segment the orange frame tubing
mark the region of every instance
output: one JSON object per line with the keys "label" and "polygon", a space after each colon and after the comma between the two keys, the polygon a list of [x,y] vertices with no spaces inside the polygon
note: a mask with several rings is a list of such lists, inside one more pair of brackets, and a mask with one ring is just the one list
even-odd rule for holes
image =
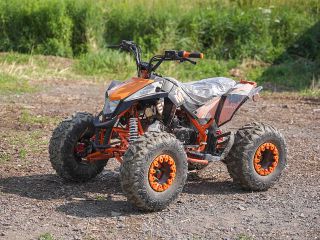
{"label": "orange frame tubing", "polygon": [[194,158],[192,158],[188,157],[188,162],[201,164],[204,165],[208,165],[209,163],[209,161],[207,160],[202,160]]}
{"label": "orange frame tubing", "polygon": [[[127,140],[129,136],[129,130],[117,127],[114,127],[111,134],[117,133],[120,139],[121,143],[120,145],[102,150],[103,151],[93,153],[88,155],[87,158],[88,161],[105,160],[113,157],[117,159],[121,164],[122,158],[127,149],[129,144]],[[198,131],[199,134],[197,138],[197,142],[199,143],[199,147],[195,150],[199,152],[204,151],[206,146],[207,138],[206,130],[211,126],[214,120],[213,118],[209,120],[206,124],[202,125],[195,119],[187,113],[187,116],[191,122],[195,127]],[[143,135],[144,131],[135,106],[123,112],[118,116],[119,118],[131,110],[133,116],[135,116],[138,120],[138,129],[139,135]],[[201,160],[192,158],[188,158],[190,162],[196,162],[204,164],[208,164],[206,160]],[[102,144],[103,142],[105,130],[102,130],[100,136],[100,143]]]}
{"label": "orange frame tubing", "polygon": [[187,115],[188,117],[191,122],[196,128],[198,130],[199,134],[197,138],[197,140],[199,144],[199,148],[196,150],[200,152],[204,150],[206,145],[207,144],[200,144],[202,143],[206,143],[207,141],[207,136],[206,131],[212,124],[214,120],[212,117],[206,124],[202,125],[195,119],[188,114]]}
{"label": "orange frame tubing", "polygon": [[[119,136],[121,143],[120,145],[113,147],[105,149],[101,151],[90,154],[87,156],[87,160],[90,161],[105,160],[113,157],[122,164],[122,157],[126,151],[128,147],[129,144],[127,138],[128,140],[129,134],[129,128],[125,129],[117,127],[113,127],[111,134],[111,137],[115,132]],[[139,135],[143,135],[144,133],[138,114],[136,110],[136,106],[134,106],[124,111],[124,112],[118,115],[118,119],[124,115],[128,112],[131,111],[133,115],[137,117],[138,121],[138,131]],[[101,144],[103,144],[104,138],[105,130],[101,130],[99,137],[100,143]],[[109,141],[108,144],[110,143]]]}

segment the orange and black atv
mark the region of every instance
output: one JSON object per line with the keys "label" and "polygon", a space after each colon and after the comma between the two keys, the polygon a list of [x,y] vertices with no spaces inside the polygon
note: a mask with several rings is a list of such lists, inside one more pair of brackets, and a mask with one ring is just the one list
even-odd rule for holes
{"label": "orange and black atv", "polygon": [[188,169],[199,169],[215,161],[224,161],[232,178],[245,189],[263,191],[274,185],[279,178],[286,165],[286,146],[282,134],[274,127],[261,123],[252,123],[244,126],[236,132],[222,132],[219,128],[230,120],[241,105],[249,99],[257,96],[262,87],[257,87],[255,82],[242,81],[238,82],[227,78],[211,78],[189,83],[181,83],[172,78],[160,76],[154,72],[164,61],[174,61],[196,63],[189,58],[204,58],[202,53],[170,50],[151,58],[150,62],[141,62],[141,49],[133,41],[122,41],[119,46],[112,46],[133,53],[137,66],[138,76],[124,82],[113,81],[106,91],[104,109],[95,117],[88,113],[77,113],[60,123],[53,133],[49,146],[50,160],[54,169],[63,179],[82,182],[93,178],[102,171],[109,159],[113,158],[120,162],[120,177],[122,189],[128,200],[140,209],[151,210],[161,210],[168,206],[181,192],[186,182]]}

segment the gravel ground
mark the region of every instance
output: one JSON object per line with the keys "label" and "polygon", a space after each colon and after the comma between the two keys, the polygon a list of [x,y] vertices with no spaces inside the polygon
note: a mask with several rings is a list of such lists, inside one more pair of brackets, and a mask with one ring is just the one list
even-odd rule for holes
{"label": "gravel ground", "polygon": [[[47,116],[61,119],[76,111],[85,110],[96,113],[103,104],[104,86],[84,83],[56,83],[49,84],[40,92],[18,96],[0,96],[0,154],[10,154],[12,159],[0,163],[0,239],[37,239],[46,232],[56,239],[272,239],[320,239],[320,190],[319,186],[320,166],[320,102],[277,95],[269,95],[256,102],[247,102],[227,127],[235,129],[254,120],[269,123],[280,129],[286,138],[288,149],[288,166],[278,185],[265,192],[246,192],[234,185],[222,163],[214,163],[198,173],[190,173],[188,182],[178,200],[167,209],[161,212],[151,213],[142,213],[133,208],[122,194],[119,182],[119,166],[116,161],[110,161],[104,172],[94,180],[84,184],[65,184],[55,175],[48,160],[47,145],[54,123],[29,123],[21,122],[21,113],[27,109],[33,116]],[[39,142],[36,150],[27,152],[23,158],[19,152],[20,145],[8,137],[15,134],[23,138],[37,131]]]}

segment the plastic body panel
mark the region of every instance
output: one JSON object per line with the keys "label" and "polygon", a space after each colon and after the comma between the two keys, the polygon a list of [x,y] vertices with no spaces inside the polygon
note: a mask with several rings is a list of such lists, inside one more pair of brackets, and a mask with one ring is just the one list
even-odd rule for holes
{"label": "plastic body panel", "polygon": [[215,117],[216,122],[218,126],[220,126],[226,123],[231,120],[233,116],[243,103],[247,101],[251,95],[252,91],[255,91],[255,86],[250,84],[247,84],[237,83],[234,87],[227,92],[229,93],[224,94],[221,98]]}
{"label": "plastic body panel", "polygon": [[116,86],[108,91],[108,96],[111,101],[120,100],[124,99],[133,94],[139,90],[150,84],[154,82],[155,81],[150,79],[146,79],[134,77],[129,80],[123,83]]}

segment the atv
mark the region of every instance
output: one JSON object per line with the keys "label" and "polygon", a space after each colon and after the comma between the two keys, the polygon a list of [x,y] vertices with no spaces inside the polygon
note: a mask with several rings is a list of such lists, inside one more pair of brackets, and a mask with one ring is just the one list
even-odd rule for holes
{"label": "atv", "polygon": [[122,41],[120,45],[109,46],[133,53],[137,68],[137,76],[125,82],[112,81],[105,93],[105,103],[102,111],[97,116],[84,112],[78,112],[71,117],[62,121],[54,131],[50,141],[49,150],[51,164],[59,176],[66,180],[81,182],[88,181],[102,172],[109,159],[116,159],[120,164],[120,178],[122,189],[128,200],[140,209],[152,211],[162,210],[175,200],[182,191],[187,179],[189,169],[200,169],[216,161],[223,161],[235,183],[250,191],[263,191],[273,186],[280,176],[286,165],[286,145],[283,136],[275,127],[262,123],[253,123],[245,125],[236,132],[222,132],[220,127],[230,121],[238,109],[249,99],[256,100],[261,89],[254,81],[236,81],[224,77],[210,78],[188,83],[181,83],[173,78],[160,76],[155,71],[163,62],[172,61],[195,63],[194,58],[203,59],[203,53],[171,50],[152,57],[149,62],[141,62],[141,49],[133,41]]}

